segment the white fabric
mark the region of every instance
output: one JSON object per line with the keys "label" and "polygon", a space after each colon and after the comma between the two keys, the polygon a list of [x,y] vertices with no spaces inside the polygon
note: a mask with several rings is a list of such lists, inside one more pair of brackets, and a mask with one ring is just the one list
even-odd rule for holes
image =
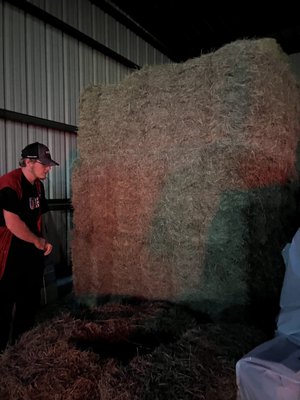
{"label": "white fabric", "polygon": [[282,253],[286,268],[280,300],[280,312],[278,317],[276,334],[275,338],[258,346],[236,363],[236,375],[238,390],[237,400],[300,400],[300,228],[296,233],[291,243],[287,244],[283,250]]}
{"label": "white fabric", "polygon": [[300,400],[300,346],[290,341],[288,337],[284,336],[278,336],[273,339],[257,347],[236,363],[236,374],[238,391],[237,400]]}
{"label": "white fabric", "polygon": [[277,334],[292,335],[290,338],[300,345],[300,230],[298,230],[293,239],[291,244],[287,244],[283,250],[282,253],[284,260],[286,269],[280,300],[280,305],[281,309],[278,317],[277,326]]}

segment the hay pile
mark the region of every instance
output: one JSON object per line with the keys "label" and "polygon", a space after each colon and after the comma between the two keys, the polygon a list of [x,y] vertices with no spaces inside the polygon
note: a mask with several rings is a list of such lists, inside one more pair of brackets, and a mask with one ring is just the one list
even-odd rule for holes
{"label": "hay pile", "polygon": [[[236,396],[235,373],[235,363],[244,354],[266,338],[261,331],[238,324],[219,324],[203,323],[185,309],[162,302],[142,302],[137,304],[110,303],[89,309],[74,307],[70,307],[68,312],[59,313],[51,319],[41,323],[32,330],[23,335],[20,341],[0,356],[0,400],[89,400],[93,399],[114,400],[186,399],[223,400],[234,400]],[[142,341],[147,336],[149,342]]]}
{"label": "hay pile", "polygon": [[177,302],[183,302],[208,313],[215,318],[241,318],[246,308],[262,303],[262,320],[270,314],[273,319],[281,284],[283,268],[280,252],[295,230],[296,203],[294,194],[297,181],[296,162],[296,150],[299,138],[299,91],[286,56],[273,39],[236,41],[215,52],[180,64],[146,67],[130,76],[119,85],[91,88],[82,95],[78,141],[79,157],[73,176],[74,234],[72,247],[75,290],[77,294],[143,296],[149,299],[165,299]]}

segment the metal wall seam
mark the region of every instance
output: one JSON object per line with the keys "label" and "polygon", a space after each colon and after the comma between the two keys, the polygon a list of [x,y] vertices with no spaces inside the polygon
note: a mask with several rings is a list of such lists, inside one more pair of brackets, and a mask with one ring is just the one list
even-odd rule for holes
{"label": "metal wall seam", "polygon": [[46,0],[29,0],[30,3],[34,4],[34,5],[43,9],[45,9],[46,5],[45,6]]}
{"label": "metal wall seam", "polygon": [[84,44],[83,43],[79,43],[79,72],[80,92],[81,92],[87,87],[93,84],[94,79],[93,74],[93,49],[92,49]]}
{"label": "metal wall seam", "polygon": [[143,42],[139,37],[138,39],[138,58],[142,66],[143,65],[148,65],[148,44]]}
{"label": "metal wall seam", "polygon": [[27,126],[23,124],[17,124],[10,121],[5,121],[5,141],[6,163],[6,169],[1,173],[5,173],[18,167],[22,148],[24,147],[24,144],[27,144]]}
{"label": "metal wall seam", "polygon": [[94,74],[93,72],[94,79],[93,84],[103,84],[103,86],[106,82],[106,69],[107,57],[104,55],[94,50],[93,53],[93,68]]}
{"label": "metal wall seam", "polygon": [[128,29],[124,26],[122,24],[118,23],[118,50],[124,57],[129,58],[130,58],[130,45],[129,40]]}
{"label": "metal wall seam", "polygon": [[40,23],[37,19],[29,15],[26,15],[26,58],[27,104],[28,114],[47,119],[47,101],[46,74],[47,76],[46,67],[46,34],[45,25]]}
{"label": "metal wall seam", "polygon": [[148,45],[147,48],[147,60],[149,65],[151,65],[155,64],[155,49],[151,46]]}
{"label": "metal wall seam", "polygon": [[92,25],[92,5],[90,1],[82,0],[78,0],[78,9],[77,7],[78,13],[78,29],[82,32],[86,34],[87,36],[92,37],[93,26]]}
{"label": "metal wall seam", "polygon": [[64,65],[63,58],[63,36],[61,32],[47,25],[46,28],[46,52],[47,74],[47,95],[48,115],[48,119],[57,121],[64,122],[64,89],[63,91],[64,84],[63,69]]}
{"label": "metal wall seam", "polygon": [[6,172],[7,172],[6,161],[7,154],[6,153],[6,124],[4,120],[0,119],[0,176]]}
{"label": "metal wall seam", "polygon": [[5,95],[4,86],[4,39],[3,41],[4,35],[4,21],[3,8],[3,4],[2,0],[0,0],[0,108],[4,108],[5,102],[4,93]]}
{"label": "metal wall seam", "polygon": [[5,97],[5,103],[4,107],[16,111],[23,113],[27,113],[26,98],[26,75],[24,66],[26,65],[25,50],[25,17],[22,11],[11,8],[4,3],[3,13],[4,41],[4,73],[5,79],[4,83]]}
{"label": "metal wall seam", "polygon": [[67,132],[65,134],[66,141],[65,142],[66,147],[65,148],[65,169],[66,191],[66,198],[71,199],[72,197],[71,183],[72,179],[72,172],[74,165],[74,163],[77,158],[77,136],[73,134],[73,135]]}
{"label": "metal wall seam", "polygon": [[79,102],[80,85],[79,74],[79,42],[68,36],[64,34],[63,37],[63,60],[64,69],[63,67],[64,90],[64,117],[65,123],[73,125],[77,125],[78,118]]}
{"label": "metal wall seam", "polygon": [[78,0],[63,0],[62,3],[62,20],[74,27],[78,28],[78,18],[79,20],[78,11]]}
{"label": "metal wall seam", "polygon": [[48,131],[49,136],[48,139],[49,149],[51,149],[51,154],[54,160],[55,160],[61,165],[57,167],[53,167],[49,174],[49,179],[55,183],[50,185],[49,190],[50,188],[49,197],[52,199],[66,199],[66,187],[67,183],[65,177],[65,170],[66,166],[65,160],[66,156],[65,145],[65,134],[60,131],[54,131],[50,132]]}
{"label": "metal wall seam", "polygon": [[93,6],[92,21],[92,25],[93,29],[92,34],[93,39],[101,43],[105,43],[106,27],[106,15],[102,10],[97,7]]}
{"label": "metal wall seam", "polygon": [[45,9],[45,11],[62,20],[63,18],[63,4],[64,0],[63,1],[59,0],[60,1],[56,1],[50,0],[52,1],[45,1],[45,4],[43,8]]}

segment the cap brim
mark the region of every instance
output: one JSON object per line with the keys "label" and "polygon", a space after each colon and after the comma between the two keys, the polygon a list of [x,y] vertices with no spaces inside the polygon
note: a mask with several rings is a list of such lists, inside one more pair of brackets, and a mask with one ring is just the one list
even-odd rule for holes
{"label": "cap brim", "polygon": [[52,160],[46,159],[39,159],[39,160],[43,165],[50,166],[57,166],[60,164],[55,161],[51,159]]}
{"label": "cap brim", "polygon": [[48,165],[53,166],[59,166],[59,163],[55,162],[57,161],[51,160],[51,163]]}

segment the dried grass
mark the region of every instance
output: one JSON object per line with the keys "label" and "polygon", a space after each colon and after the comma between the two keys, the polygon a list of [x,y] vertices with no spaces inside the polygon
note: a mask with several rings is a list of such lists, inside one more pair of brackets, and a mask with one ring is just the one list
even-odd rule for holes
{"label": "dried grass", "polygon": [[[234,400],[236,395],[235,376],[235,363],[240,357],[267,337],[263,332],[240,324],[214,324],[202,321],[198,314],[191,314],[187,309],[162,302],[144,302],[133,305],[114,302],[91,308],[72,306],[48,320],[42,321],[32,330],[26,333],[15,346],[8,349],[0,358],[0,400],[87,400],[94,399],[113,400],[188,399]],[[156,343],[144,342],[142,347],[132,341],[132,332],[140,333],[151,332],[156,339]],[[123,357],[125,350],[130,344],[135,344],[135,350],[125,362]],[[169,340],[167,342],[163,333],[168,333]],[[119,353],[112,351],[115,347],[119,349]],[[141,352],[143,345],[147,351]]]}
{"label": "dried grass", "polygon": [[218,319],[225,316],[239,320],[245,317],[245,309],[262,303],[260,321],[272,320],[276,312],[283,273],[281,249],[294,232],[296,211],[295,191],[298,185],[298,176],[296,170],[300,107],[298,86],[290,70],[287,58],[273,39],[236,41],[213,53],[179,64],[147,67],[131,75],[119,85],[89,88],[81,98],[80,125],[78,138],[79,158],[73,175],[74,235],[72,246],[75,288],[77,295],[106,295],[143,296],[149,299],[162,299],[186,303]]}

